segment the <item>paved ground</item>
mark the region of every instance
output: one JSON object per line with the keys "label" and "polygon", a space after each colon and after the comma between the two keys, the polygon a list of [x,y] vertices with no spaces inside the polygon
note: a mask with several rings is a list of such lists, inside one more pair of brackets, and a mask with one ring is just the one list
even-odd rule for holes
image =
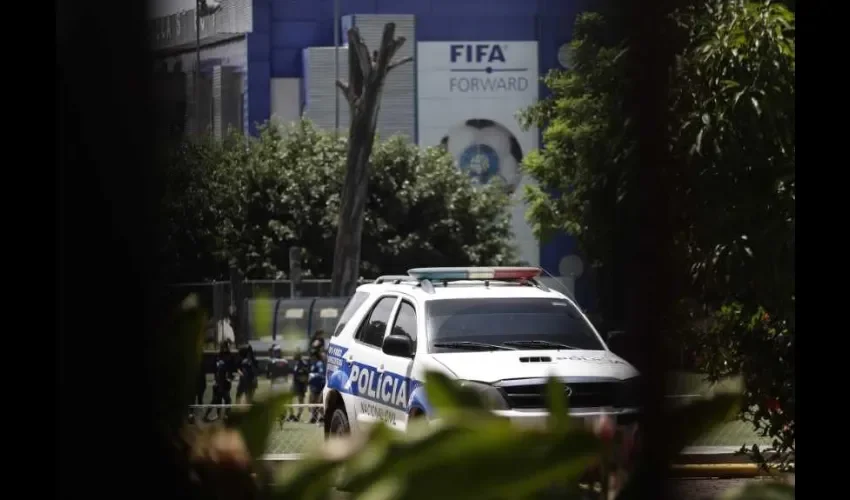
{"label": "paved ground", "polygon": [[[760,436],[753,430],[751,424],[739,421],[735,421],[718,426],[695,442],[693,446],[734,446],[739,447],[744,444],[771,445],[771,440]],[[707,383],[701,375],[692,373],[678,372],[668,379],[668,385],[667,392],[672,395],[688,396],[693,395],[705,395],[724,390],[735,390],[740,388],[741,383],[740,379],[729,379],[712,386]]]}
{"label": "paved ground", "polygon": [[[730,489],[740,487],[750,483],[755,483],[770,480],[761,478],[754,478],[750,479],[680,479],[670,480],[669,485],[669,498],[673,499],[692,500],[713,500],[718,498],[724,493]],[[790,483],[794,485],[794,477],[790,476]]]}
{"label": "paved ground", "polygon": [[[268,453],[303,453],[316,448],[323,440],[323,428],[321,424],[310,424],[311,412],[310,408],[303,408],[300,414],[300,422],[283,422],[273,433],[269,440]],[[269,379],[261,378],[258,382],[258,387],[255,397],[261,398],[272,389]],[[208,378],[207,388],[204,399],[204,404],[209,404],[212,399],[212,378],[211,374]],[[231,397],[234,404],[236,403],[236,384],[232,384]],[[215,417],[217,410],[213,410],[210,416]]]}
{"label": "paved ground", "polygon": [[[305,409],[302,414],[302,423],[286,423],[273,434],[270,440],[268,453],[303,453],[318,445],[322,440],[322,426],[307,423],[310,417],[309,410]],[[750,425],[743,422],[736,421],[719,426],[692,444],[696,446],[732,446],[739,447],[743,444],[769,445],[770,442],[754,433]],[[692,374],[679,374],[670,380],[669,394],[692,395],[705,394],[718,389],[707,385],[700,376]],[[270,383],[267,379],[261,378],[258,385],[257,396],[261,397],[271,389]],[[212,397],[212,379],[210,375],[204,402],[209,403]],[[724,382],[719,387],[733,388],[738,382],[733,380]],[[236,384],[233,384],[231,395],[235,403]]]}

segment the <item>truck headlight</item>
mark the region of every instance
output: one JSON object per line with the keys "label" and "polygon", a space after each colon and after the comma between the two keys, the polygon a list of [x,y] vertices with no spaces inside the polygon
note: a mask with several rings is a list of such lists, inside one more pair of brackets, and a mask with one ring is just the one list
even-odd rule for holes
{"label": "truck headlight", "polygon": [[510,408],[507,400],[503,392],[498,388],[486,383],[464,380],[459,381],[460,386],[467,389],[471,389],[477,392],[484,402],[487,408],[491,410],[506,410]]}

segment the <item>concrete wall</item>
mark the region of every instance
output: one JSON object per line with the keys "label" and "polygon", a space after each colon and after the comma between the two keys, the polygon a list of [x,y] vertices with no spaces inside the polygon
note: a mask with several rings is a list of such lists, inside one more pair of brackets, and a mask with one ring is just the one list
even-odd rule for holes
{"label": "concrete wall", "polygon": [[271,81],[270,112],[272,120],[285,125],[299,120],[301,116],[301,83],[299,78],[273,78]]}

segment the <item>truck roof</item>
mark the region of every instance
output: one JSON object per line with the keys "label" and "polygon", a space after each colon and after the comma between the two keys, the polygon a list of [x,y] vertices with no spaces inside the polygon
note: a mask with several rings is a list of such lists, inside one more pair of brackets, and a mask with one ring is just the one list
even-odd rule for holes
{"label": "truck roof", "polygon": [[535,298],[570,299],[557,291],[541,288],[532,284],[524,284],[494,281],[470,280],[468,281],[452,281],[445,284],[438,282],[433,284],[433,288],[429,289],[415,281],[382,283],[362,285],[357,289],[371,293],[397,292],[415,297],[421,301],[427,301],[445,299],[476,298]]}

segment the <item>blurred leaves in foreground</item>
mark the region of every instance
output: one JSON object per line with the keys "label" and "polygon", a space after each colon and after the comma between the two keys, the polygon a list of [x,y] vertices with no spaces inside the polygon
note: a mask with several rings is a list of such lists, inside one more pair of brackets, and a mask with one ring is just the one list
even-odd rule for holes
{"label": "blurred leaves in foreground", "polygon": [[[669,74],[668,145],[673,161],[663,172],[668,207],[674,207],[672,245],[668,260],[678,301],[666,332],[658,332],[683,368],[706,374],[711,382],[730,376],[743,376],[745,387],[740,416],[771,440],[774,451],[793,454],[795,443],[795,395],[796,75],[795,14],[777,1],[701,0],[683,5],[658,30],[671,38],[677,53]],[[637,119],[627,114],[635,67],[627,29],[635,23],[626,2],[595,2],[592,10],[578,14],[567,50],[570,68],[551,71],[543,81],[551,93],[522,114],[522,121],[543,131],[543,148],[526,155],[522,167],[536,182],[527,187],[528,218],[542,238],[562,230],[575,236],[594,273],[596,309],[601,321],[619,325],[626,315],[633,245],[643,228],[635,218],[643,201]],[[567,196],[551,196],[552,192],[571,193]]]}
{"label": "blurred leaves in foreground", "polygon": [[[440,374],[428,373],[424,382],[437,419],[415,419],[404,433],[378,423],[360,435],[329,440],[318,450],[270,475],[267,467],[257,467],[275,423],[284,412],[290,396],[277,394],[254,404],[246,411],[232,413],[228,428],[214,426],[203,429],[184,427],[192,480],[199,489],[200,498],[252,499],[257,498],[318,500],[334,498],[335,490],[345,491],[351,499],[365,500],[426,499],[525,499],[550,494],[563,498],[634,498],[641,496],[642,472],[638,455],[637,470],[632,473],[629,459],[636,439],[617,431],[612,420],[604,420],[593,427],[566,416],[569,408],[559,381],[550,380],[546,403],[554,414],[542,428],[521,428],[488,410],[483,397]],[[665,426],[670,432],[664,448],[671,461],[686,445],[711,428],[733,417],[738,410],[739,395],[722,393],[669,412]],[[746,487],[728,498],[743,499],[767,499],[794,498],[794,488],[768,483]],[[183,303],[177,325],[188,332],[200,330],[190,300]],[[182,342],[185,358],[175,365],[187,372],[186,363],[196,346],[189,342]],[[581,486],[589,482],[600,482],[596,489]],[[191,395],[173,410],[183,410]],[[618,484],[610,484],[610,477],[618,477]]]}

